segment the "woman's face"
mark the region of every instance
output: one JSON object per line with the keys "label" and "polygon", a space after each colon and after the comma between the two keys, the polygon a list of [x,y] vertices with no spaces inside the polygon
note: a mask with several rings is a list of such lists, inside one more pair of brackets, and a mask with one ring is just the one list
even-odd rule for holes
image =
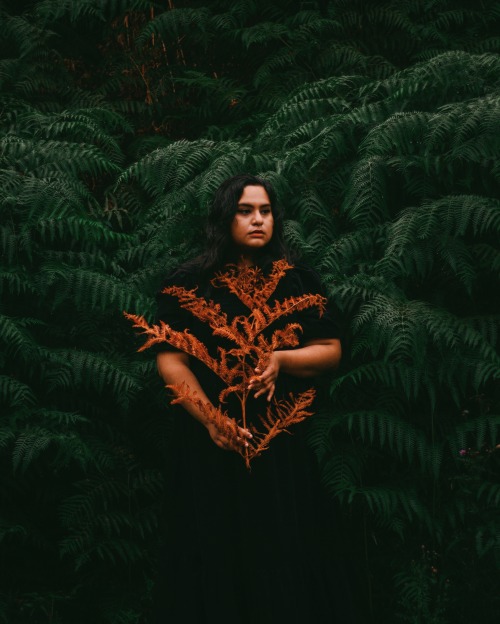
{"label": "woman's face", "polygon": [[232,239],[235,244],[243,254],[251,254],[253,251],[261,248],[268,244],[272,237],[273,233],[274,221],[269,197],[265,189],[261,186],[249,185],[244,188],[238,203],[237,209],[231,224],[231,233]]}

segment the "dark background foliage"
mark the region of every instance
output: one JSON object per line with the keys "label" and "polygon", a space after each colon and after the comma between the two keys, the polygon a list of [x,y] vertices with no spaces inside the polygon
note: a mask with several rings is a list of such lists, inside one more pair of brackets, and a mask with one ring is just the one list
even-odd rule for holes
{"label": "dark background foliage", "polygon": [[155,292],[166,272],[198,248],[200,227],[211,193],[224,178],[241,171],[257,172],[273,181],[286,208],[288,243],[319,271],[337,308],[344,334],[344,359],[322,412],[311,422],[310,441],[320,461],[325,488],[341,505],[369,621],[433,624],[498,621],[500,552],[499,405],[500,56],[500,4],[492,0],[428,0],[287,2],[239,1],[9,0],[0,11],[0,174],[1,178],[0,435],[0,543],[1,573],[0,620],[9,624],[147,623],[161,500],[169,493],[162,476],[169,457],[169,406],[150,356],[134,354],[138,343],[121,311],[153,315]]}

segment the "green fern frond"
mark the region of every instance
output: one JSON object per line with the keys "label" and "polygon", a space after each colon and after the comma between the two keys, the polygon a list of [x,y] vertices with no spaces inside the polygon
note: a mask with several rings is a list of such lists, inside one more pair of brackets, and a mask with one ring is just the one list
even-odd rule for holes
{"label": "green fern frond", "polygon": [[[108,510],[98,514],[87,515],[76,517],[72,513],[72,520],[75,524],[71,527],[77,530],[81,527],[86,534],[90,531],[95,532],[99,535],[112,536],[129,535],[133,533],[139,534],[144,539],[149,534],[153,533],[157,526],[157,521],[156,514],[150,509],[145,509],[134,515],[127,512],[116,510]],[[100,538],[97,538],[95,542],[100,543]],[[78,545],[73,541],[72,547]],[[65,549],[62,554],[70,551]],[[75,549],[72,554],[79,551]]]}
{"label": "green fern frond", "polygon": [[[480,141],[485,139],[493,146],[498,143],[498,138],[494,130],[498,125],[500,118],[500,99],[498,95],[488,94],[483,97],[473,99],[463,103],[443,106],[438,110],[438,114],[447,116],[453,129],[452,144],[454,148],[449,156],[457,158],[461,158],[460,147],[465,143],[472,140]],[[485,157],[494,157],[494,153],[485,153]]]}
{"label": "green fern frond", "polygon": [[398,112],[393,114],[370,130],[360,145],[360,155],[365,158],[403,153],[408,154],[416,152],[429,125],[430,114],[421,112]]}
{"label": "green fern frond", "polygon": [[[284,70],[301,66],[296,65],[298,50],[288,47],[284,47],[266,58],[266,59],[260,66],[254,75],[253,81],[255,88],[262,89],[271,83],[276,73],[286,71]],[[286,94],[287,89],[279,89],[277,94],[281,95],[281,100]],[[299,84],[304,81],[300,80]],[[300,68],[296,70],[300,72]]]}
{"label": "green fern frond", "polygon": [[328,293],[337,303],[342,310],[348,310],[357,309],[362,302],[368,301],[375,297],[382,295],[391,300],[400,301],[406,299],[403,292],[395,283],[380,276],[365,274],[359,272],[350,277],[344,277],[328,283]]}
{"label": "green fern frond", "polygon": [[433,523],[429,512],[416,493],[407,488],[400,488],[388,486],[378,486],[364,487],[359,485],[359,477],[360,463],[345,452],[341,453],[337,452],[329,457],[327,462],[323,465],[321,474],[324,487],[334,495],[348,504],[352,504],[360,501],[364,502],[372,513],[384,519],[392,519],[396,513],[404,513],[407,519],[425,522],[430,527]]}
{"label": "green fern frond", "polygon": [[466,244],[459,239],[455,238],[448,239],[444,236],[441,238],[437,247],[437,253],[442,261],[449,267],[463,285],[468,292],[472,292],[472,289],[477,280],[477,273],[472,261],[472,256]]}
{"label": "green fern frond", "polygon": [[216,190],[224,180],[246,169],[246,162],[250,152],[250,148],[229,142],[225,144],[225,149],[222,153],[213,155],[212,162],[208,171],[201,176],[198,194],[201,206],[206,206]]}
{"label": "green fern frond", "polygon": [[447,437],[448,444],[453,457],[458,457],[460,449],[467,449],[471,447],[479,449],[486,445],[494,447],[498,442],[500,434],[500,416],[495,414],[489,414],[470,419],[456,425]]}
{"label": "green fern frond", "polygon": [[478,11],[462,8],[456,8],[458,9],[440,11],[433,21],[433,26],[438,30],[448,30],[451,26],[462,25],[474,20],[477,16]]}
{"label": "green fern frond", "polygon": [[55,140],[86,143],[90,140],[98,148],[114,163],[119,164],[123,163],[123,154],[121,149],[114,137],[109,134],[118,130],[122,132],[132,132],[131,126],[122,116],[110,110],[95,108],[90,109],[82,109],[66,110],[59,113],[45,114],[35,111],[18,115],[16,122],[17,133],[34,139],[49,140]]}
{"label": "green fern frond", "polygon": [[28,430],[18,436],[14,447],[12,459],[14,470],[19,470],[25,471],[40,454],[47,449],[54,440],[54,434],[49,430],[42,427],[30,427]]}
{"label": "green fern frond", "polygon": [[10,269],[2,269],[0,266],[0,294],[5,293],[9,293],[16,296],[29,294],[33,296],[37,294],[37,292],[32,280],[32,275],[16,266]]}
{"label": "green fern frond", "polygon": [[121,497],[127,495],[128,489],[125,482],[112,478],[105,478],[102,476],[99,478],[90,478],[83,483],[79,484],[84,493],[80,494],[76,494],[65,499],[59,509],[59,513],[61,521],[66,528],[92,522],[97,508],[102,506],[103,501],[107,501],[108,505],[113,505],[119,501]]}
{"label": "green fern frond", "polygon": [[[63,556],[71,556],[78,568],[96,557],[109,557],[113,563],[117,554],[108,549],[110,542],[117,540],[123,545],[119,553],[126,561],[130,561],[131,554],[129,550],[134,553],[142,552],[141,557],[145,555],[145,551],[134,550],[134,546],[139,541],[132,538],[139,536],[143,540],[157,530],[157,517],[154,510],[143,506],[144,494],[154,497],[159,494],[162,481],[157,471],[146,470],[142,471],[132,470],[127,478],[122,479],[101,477],[84,479],[79,485],[83,493],[68,497],[60,507],[60,517],[63,524],[72,533],[60,543],[60,551]],[[120,506],[123,500],[127,503],[128,511],[121,511]],[[136,511],[130,512],[131,504]]]}
{"label": "green fern frond", "polygon": [[[38,350],[38,346],[30,334],[26,329],[27,324],[31,323],[29,318],[19,319],[0,314],[0,341],[4,343],[4,352],[16,358],[19,357],[26,361],[35,356]],[[34,323],[37,323],[36,319],[32,319]]]}
{"label": "green fern frond", "polygon": [[314,248],[307,239],[307,235],[302,224],[297,221],[289,220],[284,223],[284,233],[288,244],[292,250],[302,256],[308,258],[314,253]]}
{"label": "green fern frond", "polygon": [[131,563],[145,558],[146,554],[144,546],[136,540],[123,538],[124,539],[115,538],[111,538],[106,540],[100,540],[96,546],[94,551],[96,556],[102,560],[109,561],[115,564],[119,561],[126,563]]}
{"label": "green fern frond", "polygon": [[462,319],[465,324],[471,326],[475,332],[481,336],[484,341],[492,346],[498,344],[498,341],[500,329],[500,315],[488,315],[484,314],[479,316],[470,316]]}
{"label": "green fern frond", "polygon": [[317,189],[309,187],[305,187],[299,197],[296,198],[293,204],[294,209],[303,217],[305,221],[317,221],[317,219],[325,220],[329,218],[332,222],[330,208],[325,202],[319,193]]}
{"label": "green fern frond", "polygon": [[457,99],[466,89],[470,97],[482,95],[484,86],[493,76],[498,76],[500,65],[498,58],[491,54],[473,55],[463,51],[458,50],[443,53],[417,64],[384,80],[385,88],[392,92],[391,97],[394,101],[403,101],[423,104],[423,97],[431,98],[435,106]]}
{"label": "green fern frond", "polygon": [[376,28],[382,28],[387,31],[398,30],[404,32],[407,36],[416,35],[416,28],[414,23],[410,18],[404,5],[400,8],[397,6],[375,6],[370,7],[364,16],[370,24]]}
{"label": "green fern frond", "polygon": [[77,309],[104,310],[116,309],[120,311],[126,309],[137,309],[142,313],[151,311],[152,302],[146,299],[138,288],[132,289],[130,284],[111,275],[107,275],[101,272],[58,265],[52,265],[45,264],[41,269],[38,279],[41,289],[47,289],[57,284],[57,297],[60,301],[63,298],[74,301]]}
{"label": "green fern frond", "polygon": [[214,156],[222,153],[228,147],[225,145],[221,146],[211,141],[202,140],[191,142],[182,140],[161,149],[156,150],[139,161],[119,176],[117,183],[118,185],[135,179],[153,197],[161,197],[166,191],[179,190],[196,176],[205,171]]}
{"label": "green fern frond", "polygon": [[98,22],[106,19],[113,19],[124,14],[135,11],[149,10],[152,4],[146,0],[80,0],[76,3],[69,0],[42,0],[34,7],[34,15],[49,24],[66,17],[73,24],[85,19],[89,21],[95,18]]}
{"label": "green fern frond", "polygon": [[341,500],[347,499],[350,493],[354,491],[360,479],[362,465],[358,459],[347,451],[351,449],[336,449],[336,452],[329,455],[327,461],[323,463],[321,474],[322,481],[325,488],[333,495],[337,497]]}
{"label": "green fern frond", "polygon": [[152,20],[148,22],[137,39],[139,45],[145,45],[152,35],[159,35],[167,45],[188,33],[193,38],[199,37],[203,40],[207,40],[209,30],[208,26],[212,14],[209,8],[203,7],[195,8],[172,8],[158,15]]}
{"label": "green fern frond", "polygon": [[[2,9],[2,27],[1,38],[9,47],[13,47],[19,53],[19,57],[26,57],[33,52],[39,52],[42,48],[51,34],[35,23],[30,23],[29,19],[23,16],[14,16],[5,14]],[[10,56],[15,57],[15,52]]]}
{"label": "green fern frond", "polygon": [[289,30],[285,24],[274,22],[261,22],[252,26],[242,29],[240,35],[242,43],[247,49],[254,44],[262,45],[274,40],[281,40],[289,35]]}
{"label": "green fern frond", "polygon": [[494,53],[498,54],[500,50],[500,37],[496,36],[489,37],[483,38],[479,40],[471,42],[467,49],[474,54]]}
{"label": "green fern frond", "polygon": [[433,523],[429,512],[415,491],[412,491],[407,488],[393,488],[381,486],[359,488],[349,496],[350,503],[357,497],[365,501],[372,513],[378,514],[383,517],[390,518],[396,510],[401,510],[409,520],[417,519],[431,527]]}
{"label": "green fern frond", "polygon": [[66,16],[72,24],[82,19],[97,18],[102,18],[102,14],[95,0],[82,0],[76,3],[69,0],[42,0],[35,5],[34,14],[42,20],[49,24]]}
{"label": "green fern frond", "polygon": [[436,479],[439,475],[442,458],[442,451],[430,442],[423,433],[410,423],[390,413],[378,409],[344,413],[337,418],[345,420],[349,431],[360,435],[364,442],[369,442],[371,446],[376,443],[382,448],[386,447],[397,454],[400,459],[405,458],[410,465],[415,465],[415,458],[418,459],[421,470],[432,474]]}
{"label": "green fern frond", "polygon": [[[446,376],[456,369],[445,356],[446,352],[450,351],[449,359],[459,358],[470,363],[467,373],[474,379],[477,388],[489,377],[497,377],[500,370],[500,358],[494,347],[471,324],[446,312],[419,301],[396,301],[381,295],[377,295],[363,305],[352,325],[356,336],[353,348],[354,353],[369,342],[374,355],[383,352],[387,361],[399,361],[406,364],[412,361],[416,378],[432,357],[431,345],[437,351],[439,359],[447,361],[447,367],[440,368]],[[462,375],[466,371],[459,364]],[[356,347],[359,339],[361,347]]]}
{"label": "green fern frond", "polygon": [[364,75],[368,74],[380,78],[384,78],[392,74],[395,68],[393,64],[388,61],[388,59],[381,56],[369,56],[359,49],[358,44],[331,42],[329,45],[325,45],[318,56],[317,63],[323,74]]}
{"label": "green fern frond", "polygon": [[471,289],[475,281],[476,273],[473,250],[478,249],[486,251],[487,247],[471,247],[459,238],[469,233],[475,236],[479,236],[492,232],[498,232],[500,228],[500,204],[497,200],[478,196],[463,195],[446,197],[430,202],[425,202],[421,207],[405,209],[388,227],[388,237],[385,255],[379,262],[377,268],[381,274],[393,278],[399,275],[406,276],[416,274],[422,277],[429,273],[435,264],[445,262],[466,288]]}
{"label": "green fern frond", "polygon": [[[90,421],[78,413],[44,408],[31,411],[29,418],[29,425],[17,436],[12,455],[13,469],[24,472],[31,467],[32,463],[50,447],[52,451],[51,460],[54,464],[60,467],[66,467],[74,463],[86,469],[91,465],[99,465],[99,459],[95,457],[92,449],[86,441],[80,437],[74,428],[75,425],[83,424]],[[30,424],[39,421],[40,425]]]}
{"label": "green fern frond", "polygon": [[[6,449],[10,448],[12,444],[15,440],[15,433],[11,426],[4,426],[0,428],[0,449]],[[0,529],[0,543],[2,540],[3,534],[2,536],[3,531]]]}
{"label": "green fern frond", "polygon": [[324,17],[315,10],[303,9],[289,16],[286,20],[287,25],[294,30],[298,30],[307,40],[312,36],[327,36],[339,34],[339,28],[340,24],[334,20]]}
{"label": "green fern frond", "polygon": [[92,145],[61,141],[41,140],[35,141],[18,137],[8,136],[0,139],[0,147],[4,159],[10,162],[16,162],[16,167],[18,171],[40,177],[50,177],[59,173],[65,173],[74,176],[86,173],[96,176],[103,174],[111,174],[120,172],[120,168],[109,160],[99,149]]}
{"label": "green fern frond", "polygon": [[140,543],[136,540],[123,538],[109,538],[96,540],[97,544],[87,543],[93,541],[91,537],[84,536],[84,540],[79,535],[76,537],[71,537],[61,540],[60,547],[61,556],[72,555],[75,550],[78,554],[74,555],[75,570],[77,571],[90,562],[95,557],[103,561],[107,561],[115,565],[120,561],[126,563],[132,563],[138,560],[144,559],[146,554],[144,549]]}
{"label": "green fern frond", "polygon": [[33,225],[37,230],[43,242],[53,243],[60,240],[71,240],[86,247],[91,249],[93,245],[105,245],[116,246],[120,243],[124,243],[130,240],[130,235],[116,232],[104,223],[87,217],[73,216],[67,216],[63,218],[42,219]]}
{"label": "green fern frond", "polygon": [[497,519],[495,519],[480,527],[477,531],[475,537],[475,543],[477,552],[480,557],[484,557],[488,553],[495,553],[498,559],[500,551],[500,532]]}
{"label": "green fern frond", "polygon": [[19,407],[23,406],[28,407],[33,406],[36,402],[36,398],[32,390],[29,386],[17,379],[6,375],[0,375],[0,401],[5,404],[15,407]]}
{"label": "green fern frond", "polygon": [[478,499],[486,499],[487,504],[492,507],[497,509],[500,505],[500,483],[492,483],[487,481],[482,483],[477,493]]}
{"label": "green fern frond", "polygon": [[17,191],[15,200],[17,205],[27,208],[29,218],[40,219],[63,219],[79,214],[86,215],[89,206],[99,209],[95,199],[86,186],[78,180],[67,176],[43,178],[39,178],[31,176],[25,176]]}
{"label": "green fern frond", "polygon": [[310,120],[315,117],[321,116],[325,113],[333,113],[347,112],[349,108],[349,103],[361,87],[369,82],[368,78],[356,75],[337,76],[302,85],[291,93],[279,111],[273,114],[262,130],[263,136],[273,134],[285,124],[290,125],[290,118],[296,111],[300,111],[303,116],[294,119],[291,125]]}
{"label": "green fern frond", "polygon": [[132,398],[141,388],[138,380],[129,370],[129,366],[123,364],[123,359],[104,354],[87,351],[79,351],[67,349],[53,349],[49,356],[54,363],[61,363],[66,365],[65,375],[60,375],[53,382],[53,390],[58,388],[70,390],[76,388],[81,388],[87,391],[96,391],[100,394],[109,393],[119,406],[126,406]]}
{"label": "green fern frond", "polygon": [[385,159],[379,156],[371,156],[359,162],[353,171],[350,187],[342,205],[342,211],[359,227],[372,227],[387,220],[390,216],[387,200],[387,169]]}
{"label": "green fern frond", "polygon": [[500,274],[500,251],[491,245],[484,243],[481,244],[472,245],[470,249],[473,256],[477,263],[478,269],[482,272],[490,272]]}
{"label": "green fern frond", "polygon": [[358,366],[346,373],[337,377],[330,386],[330,393],[333,398],[340,389],[349,384],[359,387],[369,383],[376,387],[403,391],[405,397],[409,399],[415,399],[422,391],[426,393],[431,404],[435,405],[436,395],[436,384],[427,370],[417,369],[413,366],[401,362],[391,363],[384,360],[375,360],[369,363]]}
{"label": "green fern frond", "polygon": [[245,88],[239,85],[237,81],[228,78],[210,75],[196,70],[184,70],[182,77],[174,78],[173,83],[189,87],[200,96],[201,101],[197,109],[201,118],[210,118],[214,113],[223,114],[230,114],[230,108],[233,102],[242,100],[247,92]]}
{"label": "green fern frond", "polygon": [[297,103],[313,102],[317,100],[335,101],[339,100],[344,103],[344,107],[357,96],[364,86],[373,84],[369,77],[354,74],[348,75],[335,76],[312,82],[303,84],[291,93],[282,111],[279,111],[272,116],[271,120],[281,119],[288,106],[292,106]]}
{"label": "green fern frond", "polygon": [[371,258],[376,254],[376,250],[385,241],[387,232],[389,226],[386,224],[374,227],[359,228],[354,232],[345,234],[337,238],[327,248],[323,250],[322,256],[319,262],[319,266],[323,271],[336,276],[343,275],[351,271],[354,267],[358,267],[362,264],[369,263]]}

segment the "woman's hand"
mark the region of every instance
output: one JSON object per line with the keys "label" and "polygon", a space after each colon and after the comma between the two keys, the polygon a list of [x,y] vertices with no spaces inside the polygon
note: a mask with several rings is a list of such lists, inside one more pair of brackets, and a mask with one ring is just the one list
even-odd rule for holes
{"label": "woman's hand", "polygon": [[268,402],[271,401],[274,394],[276,381],[278,377],[280,369],[280,359],[279,352],[273,352],[270,357],[267,367],[262,371],[259,367],[255,368],[256,375],[251,378],[248,388],[249,390],[253,390],[255,398],[265,394]]}
{"label": "woman's hand", "polygon": [[[207,422],[206,427],[210,436],[215,444],[221,449],[240,452],[242,448],[248,447],[247,439],[252,438],[252,434],[246,429],[238,427],[239,434],[237,438],[231,437],[231,438],[226,435],[212,422]],[[229,425],[229,418],[228,423]]]}
{"label": "woman's hand", "polygon": [[325,338],[323,339],[312,339],[305,343],[302,347],[295,349],[274,351],[270,356],[269,362],[264,370],[255,369],[255,376],[250,379],[248,389],[255,391],[255,398],[265,394],[268,401],[271,401],[274,394],[276,381],[280,371],[287,374],[298,377],[313,377],[338,366],[341,356],[341,345],[339,340],[335,338]]}

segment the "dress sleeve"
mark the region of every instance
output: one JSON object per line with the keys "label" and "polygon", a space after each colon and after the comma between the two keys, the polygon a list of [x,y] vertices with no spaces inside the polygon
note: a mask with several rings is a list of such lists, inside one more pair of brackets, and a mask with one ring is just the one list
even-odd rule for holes
{"label": "dress sleeve", "polygon": [[[340,338],[340,332],[335,313],[334,307],[331,301],[327,300],[325,312],[320,316],[317,306],[302,311],[297,314],[297,321],[302,327],[301,343],[304,343],[312,339],[335,338]],[[297,294],[320,294],[326,298],[326,293],[318,274],[309,267],[301,266],[296,267],[296,281]]]}

